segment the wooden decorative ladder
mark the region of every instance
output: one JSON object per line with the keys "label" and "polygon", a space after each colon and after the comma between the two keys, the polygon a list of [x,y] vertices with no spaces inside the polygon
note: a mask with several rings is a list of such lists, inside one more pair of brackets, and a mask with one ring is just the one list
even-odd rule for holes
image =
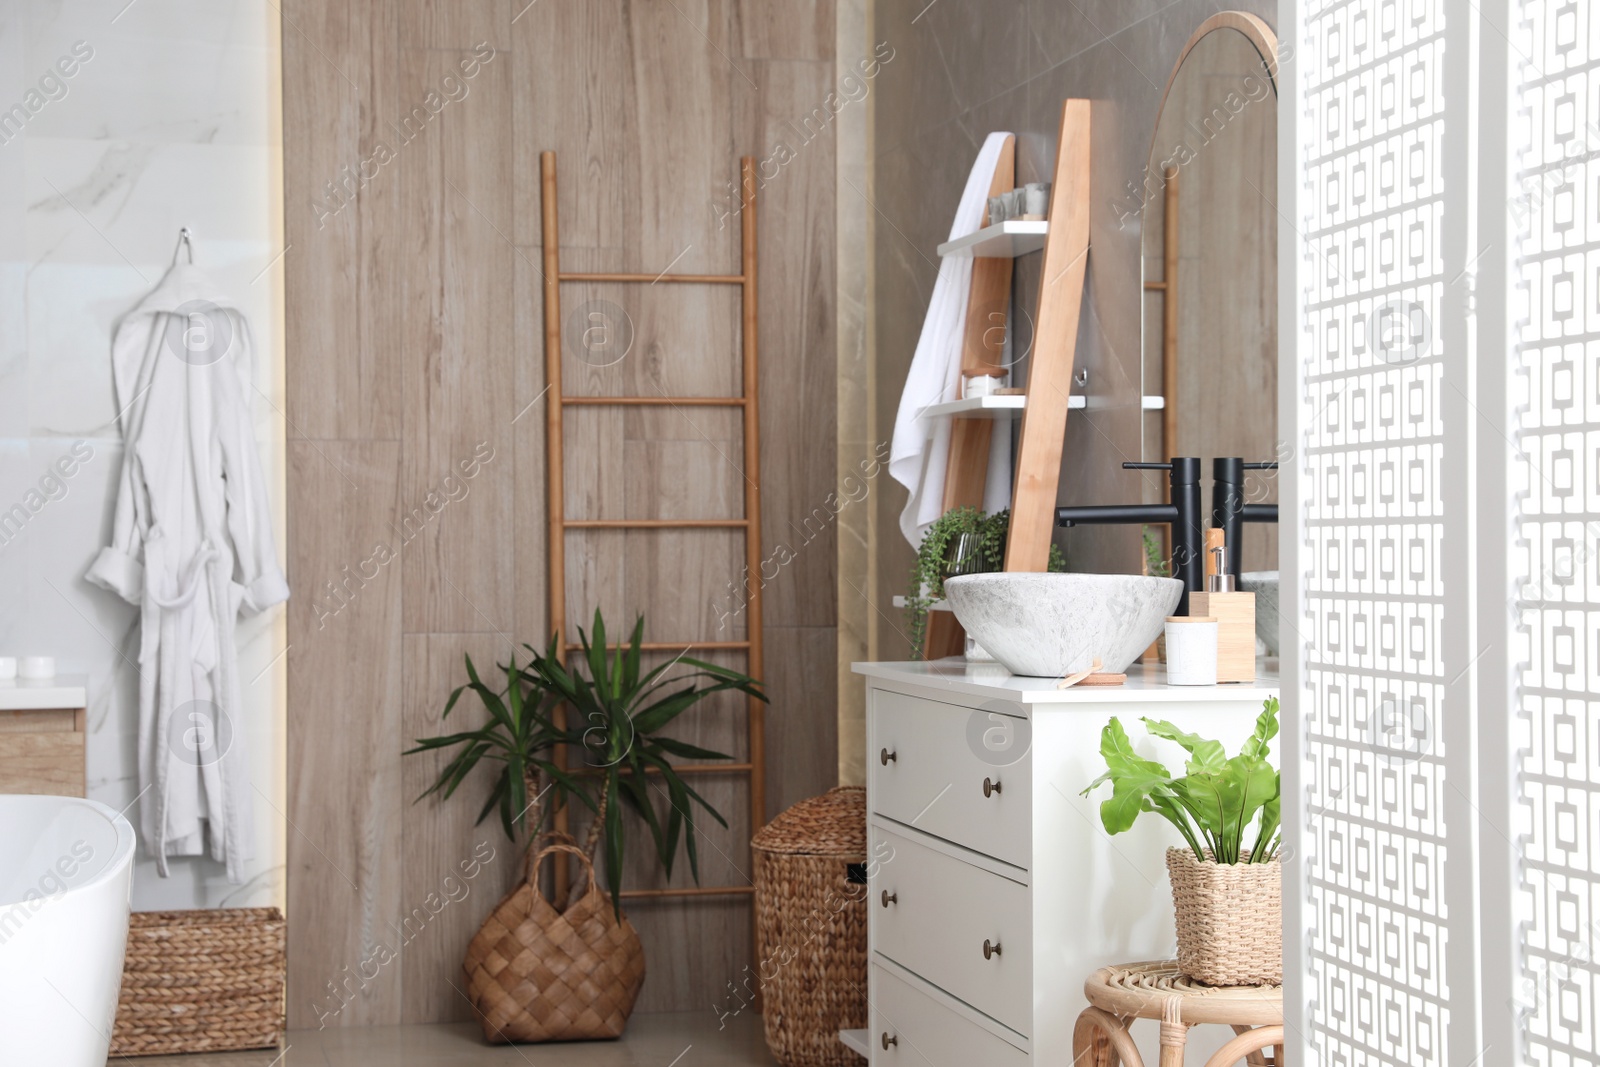
{"label": "wooden decorative ladder", "polygon": [[[547,391],[547,465],[550,631],[560,635],[560,656],[582,646],[566,638],[565,535],[572,529],[743,529],[747,572],[752,576],[760,573],[761,552],[757,314],[756,172],[754,156],[741,158],[741,273],[733,275],[565,272],[560,267],[556,153],[541,152],[544,322]],[[562,390],[561,286],[562,282],[733,285],[742,287],[742,395],[730,397],[568,396]],[[736,519],[567,519],[565,506],[563,414],[568,406],[670,407],[729,407],[743,411],[744,517]],[[750,696],[747,706],[748,757],[745,763],[682,764],[676,770],[685,775],[748,775],[751,833],[765,822],[764,708],[760,700]],[[646,642],[641,646],[648,651],[726,650],[746,652],[748,674],[759,682],[763,677],[763,625],[760,581],[739,583],[746,589],[746,640]],[[753,895],[753,885],[624,889],[623,898],[651,898]],[[563,894],[568,881],[564,855],[555,856],[557,894]],[[556,813],[556,829],[567,829],[564,807]]]}

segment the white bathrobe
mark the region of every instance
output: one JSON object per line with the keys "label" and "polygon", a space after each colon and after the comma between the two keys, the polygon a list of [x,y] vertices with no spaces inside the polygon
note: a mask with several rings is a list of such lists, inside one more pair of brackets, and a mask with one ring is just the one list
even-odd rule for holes
{"label": "white bathrobe", "polygon": [[167,856],[209,853],[226,864],[229,880],[238,883],[252,851],[249,785],[234,636],[239,613],[253,614],[285,600],[289,591],[276,557],[266,488],[256,450],[251,417],[253,363],[248,325],[242,313],[191,264],[176,264],[150,294],[117,322],[112,337],[113,372],[125,448],[110,545],[102,549],[86,577],[141,607],[139,765],[141,794],[140,835],[163,876],[168,874]]}
{"label": "white bathrobe", "polygon": [[[910,496],[899,520],[902,533],[914,547],[919,546],[929,526],[942,515],[952,419],[926,417],[923,413],[927,406],[959,399],[963,340],[973,261],[971,257],[943,257],[930,303],[907,377],[895,423],[889,467],[891,477],[909,490]],[[973,166],[950,230],[951,241],[980,229],[993,177],[1007,133],[990,132]],[[1011,440],[1002,423],[991,435],[991,447],[982,509],[988,514],[1009,506],[1011,493]],[[1010,329],[1006,333],[1006,359],[1010,358]]]}

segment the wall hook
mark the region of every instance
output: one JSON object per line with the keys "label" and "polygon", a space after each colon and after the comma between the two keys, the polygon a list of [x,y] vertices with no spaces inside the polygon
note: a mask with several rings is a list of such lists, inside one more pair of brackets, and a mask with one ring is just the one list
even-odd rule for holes
{"label": "wall hook", "polygon": [[192,232],[188,226],[182,226],[179,231],[178,239],[173,258],[173,266],[177,264],[180,253],[187,250],[189,264],[193,265],[194,259]]}

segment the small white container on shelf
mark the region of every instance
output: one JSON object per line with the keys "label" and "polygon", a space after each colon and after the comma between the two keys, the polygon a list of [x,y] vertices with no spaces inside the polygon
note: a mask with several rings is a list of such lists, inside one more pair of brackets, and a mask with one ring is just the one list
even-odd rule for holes
{"label": "small white container on shelf", "polygon": [[1165,636],[1167,663],[1167,680],[1170,685],[1211,686],[1217,685],[1218,623],[1216,618],[1205,616],[1171,616],[1166,619]]}
{"label": "small white container on shelf", "polygon": [[24,680],[40,681],[53,679],[55,675],[55,661],[53,656],[25,656],[20,659],[18,673],[18,677]]}
{"label": "small white container on shelf", "polygon": [[962,380],[962,399],[970,399],[993,395],[1005,386],[1009,376],[1003,373],[998,375],[981,374],[973,375],[963,375]]}

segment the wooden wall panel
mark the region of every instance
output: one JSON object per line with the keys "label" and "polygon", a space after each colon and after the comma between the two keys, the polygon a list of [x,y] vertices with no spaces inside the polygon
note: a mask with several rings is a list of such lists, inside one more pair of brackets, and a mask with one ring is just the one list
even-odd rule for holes
{"label": "wooden wall panel", "polygon": [[[514,873],[513,854],[495,826],[472,827],[472,798],[414,804],[433,763],[399,755],[410,738],[432,732],[467,651],[483,666],[526,642],[547,642],[539,151],[559,152],[563,265],[572,269],[737,273],[739,232],[732,187],[741,153],[767,158],[813,115],[834,83],[832,0],[508,0],[357,1],[338,7],[287,0],[284,63],[291,464],[291,819],[291,1014],[292,1025],[318,1025],[316,998],[343,967],[365,960],[481,841],[498,853],[468,894],[406,940],[406,951],[327,1025],[463,1019],[458,973],[464,943]],[[826,122],[761,194],[764,551],[775,558],[804,535],[804,555],[768,579],[771,814],[834,783],[834,523],[821,519],[834,483],[834,147]],[[568,411],[568,512],[592,517],[737,515],[742,505],[742,427],[736,410]],[[569,617],[585,624],[597,604],[618,627],[643,610],[653,639],[738,640],[745,634],[736,596],[743,542],[729,530],[659,534],[583,531],[569,535]],[[624,309],[636,335],[627,359],[596,367],[567,351],[568,392],[730,396],[740,391],[738,294],[724,287],[570,286],[564,307],[605,299]],[[641,901],[629,909],[647,945],[650,972],[639,1009],[702,1009],[723,999],[749,959],[749,898]],[[748,882],[750,829],[743,778],[698,782],[732,825],[702,829],[705,882]],[[317,634],[312,589],[383,540],[404,540],[398,559],[341,614],[337,638]],[[730,697],[683,717],[679,736],[746,759],[742,701]],[[394,151],[338,214],[316,222],[311,193],[385,144]],[[412,133],[396,131],[450,76],[461,87]],[[494,450],[462,492],[443,483],[483,440]],[[631,886],[669,884],[640,851],[625,874]],[[451,73],[482,43],[495,50],[471,79]],[[684,864],[670,884],[691,884]],[[708,656],[738,667],[740,654]]]}
{"label": "wooden wall panel", "polygon": [[[629,105],[636,111],[637,133],[623,173],[638,201],[638,224],[623,233],[625,250],[639,269],[663,270],[675,262],[674,270],[683,273],[737,273],[740,234],[736,226],[715,227],[709,210],[702,208],[710,191],[721,191],[737,179],[738,158],[748,140],[735,137],[731,104],[734,82],[754,88],[747,62],[737,55],[727,3],[716,0],[673,0],[669,3],[633,3],[627,6],[635,94]],[[772,248],[779,234],[768,234],[766,248]]]}
{"label": "wooden wall panel", "polygon": [[[828,100],[834,82],[832,62],[749,61],[745,64],[759,88],[737,82],[735,88],[743,127],[759,130],[758,143],[775,146],[758,165],[760,216],[766,234],[778,229],[787,245],[784,255],[766,257],[759,296],[763,355],[763,427],[774,440],[795,443],[764,458],[764,489],[770,521],[763,534],[779,551],[784,580],[767,583],[767,606],[771,617],[796,625],[833,626],[837,608],[834,596],[818,597],[815,588],[835,588],[836,518],[840,508],[834,471],[837,375],[834,276],[835,251],[833,109]],[[789,3],[773,9],[774,17],[793,7]]]}
{"label": "wooden wall panel", "polygon": [[[402,846],[404,861],[397,940],[401,941],[402,1019],[470,1020],[471,1010],[462,990],[459,970],[451,972],[445,964],[460,960],[486,912],[519,880],[522,853],[507,841],[496,817],[474,826],[478,803],[408,803],[430,787],[449,757],[442,754],[424,754],[404,760],[402,777],[405,808]],[[449,692],[464,679],[463,657],[469,655],[485,681],[496,663],[504,663],[512,649],[509,641],[493,634],[407,634],[403,640],[404,665],[401,737],[410,739],[470,728],[485,720],[481,704],[468,693],[445,721],[439,718]],[[469,795],[483,787],[487,772],[479,770],[477,782],[462,785]]]}
{"label": "wooden wall panel", "polygon": [[516,241],[535,248],[541,244],[539,152],[552,148],[559,150],[562,179],[559,190],[563,249],[615,249],[619,256],[608,263],[614,269],[631,262],[620,255],[625,242],[639,227],[640,201],[635,190],[640,171],[632,153],[638,131],[628,0],[591,0],[585,3],[537,3],[523,12],[514,29],[518,54],[528,60],[517,64],[515,148],[518,168]]}
{"label": "wooden wall panel", "polygon": [[398,751],[402,740],[400,618],[401,578],[398,566],[364,567],[376,543],[389,541],[398,501],[399,447],[396,441],[288,441],[288,559],[290,580],[288,670],[288,882],[287,887],[290,1027],[394,1024],[401,1021],[401,972],[394,966],[363,969],[399,914],[403,882],[400,813],[406,809]]}
{"label": "wooden wall panel", "polygon": [[379,19],[384,5],[329,5],[299,2],[286,9],[283,36],[283,89],[285,277],[288,431],[290,438],[391,438],[399,435],[398,368],[363,348],[354,279],[364,257],[353,173],[363,155],[363,105],[385,95],[368,77],[371,21]]}
{"label": "wooden wall panel", "polygon": [[[399,269],[427,268],[439,309],[437,344],[425,349],[405,341],[404,483],[408,500],[431,512],[440,495],[447,501],[405,554],[405,627],[408,632],[508,631],[512,626],[515,527],[511,524],[514,477],[509,457],[515,371],[512,359],[514,260],[521,253],[509,242],[513,157],[503,131],[511,125],[511,56],[484,63],[465,96],[445,107],[419,147],[438,155],[439,183],[429,190],[439,206],[437,245]],[[440,86],[446,76],[459,76],[459,65],[471,52],[429,51],[414,53],[429,86]],[[466,481],[461,466],[485,455],[474,478]]]}

